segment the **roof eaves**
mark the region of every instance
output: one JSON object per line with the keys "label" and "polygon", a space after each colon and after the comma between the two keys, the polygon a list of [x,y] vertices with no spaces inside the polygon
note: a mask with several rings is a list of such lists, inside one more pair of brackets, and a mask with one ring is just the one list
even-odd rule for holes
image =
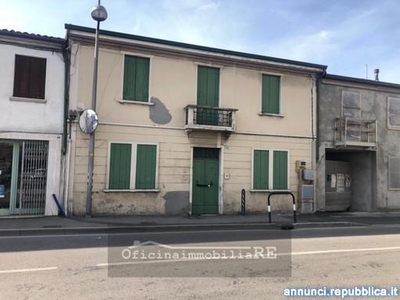
{"label": "roof eaves", "polygon": [[359,78],[345,76],[332,74],[325,74],[324,79],[340,81],[352,83],[355,83],[369,85],[387,87],[393,88],[400,89],[400,84],[379,81],[375,80]]}
{"label": "roof eaves", "polygon": [[[321,72],[326,70],[328,66],[311,63],[292,60],[273,57],[266,56],[235,51],[215,48],[184,43],[160,39],[141,36],[116,32],[105,30],[100,30],[101,34],[112,37],[119,38],[134,40],[145,42],[160,44],[168,46],[178,47],[183,48],[194,50],[209,52],[219,54],[231,56],[236,56],[251,59],[260,60],[278,63],[287,64],[303,67],[309,68],[320,69]],[[65,28],[68,30],[73,30],[80,31],[94,34],[96,29],[92,28],[84,27],[70,24],[65,24]]]}
{"label": "roof eaves", "polygon": [[65,40],[62,38],[55,37],[30,33],[17,31],[4,29],[0,29],[0,35],[11,37],[22,38],[27,39],[31,39],[45,42],[58,43],[62,44]]}

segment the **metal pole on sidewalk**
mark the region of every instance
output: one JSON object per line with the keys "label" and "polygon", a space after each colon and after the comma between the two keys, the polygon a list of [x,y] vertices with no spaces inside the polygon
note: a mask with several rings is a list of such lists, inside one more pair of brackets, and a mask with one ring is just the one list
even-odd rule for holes
{"label": "metal pole on sidewalk", "polygon": [[[91,109],[96,112],[97,90],[98,64],[98,42],[99,38],[100,22],[101,22],[107,19],[107,12],[105,8],[100,4],[100,0],[98,0],[98,4],[92,9],[91,14],[92,18],[97,21],[97,25],[95,35],[94,65],[93,78],[92,96]],[[88,165],[88,181],[87,185],[86,206],[86,216],[89,217],[91,216],[92,208],[92,197],[93,183],[94,161],[95,135],[95,132],[90,133],[89,142]]]}

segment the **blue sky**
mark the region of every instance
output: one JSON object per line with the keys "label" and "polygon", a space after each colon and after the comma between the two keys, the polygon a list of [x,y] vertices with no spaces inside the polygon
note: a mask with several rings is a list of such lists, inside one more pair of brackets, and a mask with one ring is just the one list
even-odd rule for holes
{"label": "blue sky", "polygon": [[[374,79],[373,69],[380,68],[380,81],[400,83],[400,54],[398,50],[400,45],[399,0],[233,0],[101,0],[101,4],[106,7],[110,17],[100,25],[103,29],[232,50],[328,65],[328,73],[361,78]],[[64,23],[68,23],[83,26],[96,27],[89,13],[98,0],[0,0],[2,15],[0,19],[0,28],[60,37],[65,37]]]}

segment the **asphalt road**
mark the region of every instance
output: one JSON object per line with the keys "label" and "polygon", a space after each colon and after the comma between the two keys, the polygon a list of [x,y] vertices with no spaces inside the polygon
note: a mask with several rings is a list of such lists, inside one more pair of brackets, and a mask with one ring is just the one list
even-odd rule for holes
{"label": "asphalt road", "polygon": [[[0,299],[213,299],[303,299],[283,296],[291,288],[321,288],[303,292],[336,293],[366,293],[369,286],[369,292],[381,293],[377,288],[385,288],[387,293],[396,291],[390,287],[400,287],[400,226],[380,226],[283,230],[241,230],[146,233],[103,235],[81,235],[6,237],[0,238]],[[346,299],[381,299],[377,297],[349,297]],[[359,288],[341,292],[332,288]],[[194,253],[204,257],[187,257]],[[386,299],[400,299],[400,297],[386,297]]]}

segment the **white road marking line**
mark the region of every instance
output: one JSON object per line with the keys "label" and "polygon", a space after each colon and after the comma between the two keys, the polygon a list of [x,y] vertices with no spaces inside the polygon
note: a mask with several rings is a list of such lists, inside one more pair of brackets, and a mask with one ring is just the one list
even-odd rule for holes
{"label": "white road marking line", "polygon": [[189,262],[200,261],[200,259],[172,259],[170,260],[163,260],[143,261],[127,262],[107,263],[102,263],[96,264],[96,267],[105,267],[114,266],[133,265],[147,263],[145,264],[161,263],[165,263],[184,262]]}
{"label": "white road marking line", "polygon": [[32,235],[12,236],[0,236],[0,239],[16,239],[25,238],[23,239],[32,238],[57,238],[70,237],[74,237],[78,238],[80,237],[97,236],[95,237],[101,236],[103,237],[111,234],[82,234],[79,233],[75,234],[70,234],[50,235]]}
{"label": "white road marking line", "polygon": [[48,267],[44,268],[37,268],[23,269],[5,270],[0,270],[0,274],[20,273],[36,272],[45,271],[49,271],[58,269],[58,267]]}
{"label": "white road marking line", "polygon": [[[392,247],[372,248],[347,249],[326,250],[316,251],[295,252],[291,253],[277,253],[277,256],[305,255],[325,254],[340,253],[363,252],[370,252],[387,251],[400,250],[400,246],[396,247]],[[228,259],[182,259],[160,260],[140,260],[133,262],[127,262],[105,263],[100,263],[96,264],[96,267],[104,267],[124,265],[148,264],[161,263],[187,262],[202,261],[228,260],[233,260],[233,257]]]}
{"label": "white road marking line", "polygon": [[[325,227],[317,227],[311,228],[313,227],[296,228],[296,226],[293,232],[300,231],[326,231],[330,230],[347,229],[364,229],[368,226],[365,225],[361,225],[363,226],[343,226]],[[377,228],[376,226],[375,228]]]}
{"label": "white road marking line", "polygon": [[397,247],[390,247],[372,248],[368,248],[348,249],[336,249],[328,250],[310,251],[298,252],[286,253],[278,254],[278,256],[289,255],[304,255],[325,254],[341,253],[362,252],[368,252],[387,251],[400,250],[400,246],[395,246]]}
{"label": "white road marking line", "polygon": [[[143,261],[145,260],[137,261],[122,262],[110,263],[102,263],[96,264],[96,267],[107,267],[112,266],[129,265],[133,265],[147,263],[145,264],[164,263],[187,262],[206,261],[224,260],[225,261],[233,260],[235,259],[231,256],[230,256],[226,258],[202,258],[198,259],[194,258],[171,259],[163,259],[151,260]],[[235,257],[243,261],[244,259],[238,256]]]}

